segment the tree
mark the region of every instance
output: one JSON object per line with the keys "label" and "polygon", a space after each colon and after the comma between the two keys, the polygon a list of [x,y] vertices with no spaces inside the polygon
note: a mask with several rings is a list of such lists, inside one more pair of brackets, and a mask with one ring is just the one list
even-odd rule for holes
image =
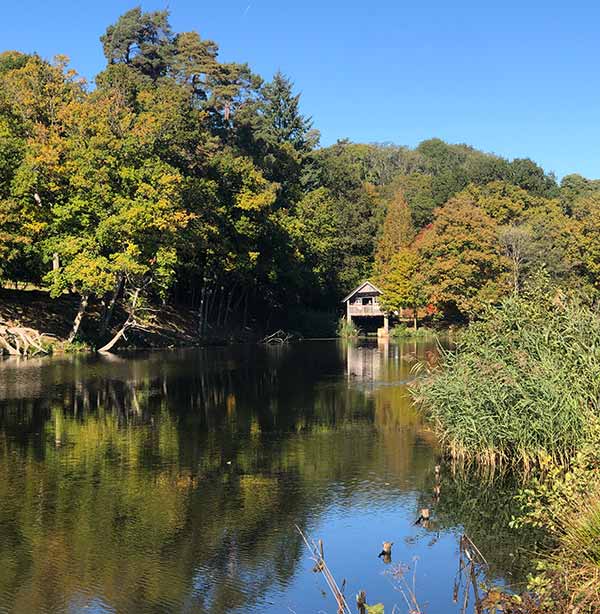
{"label": "tree", "polygon": [[555,177],[551,174],[546,174],[543,169],[529,158],[523,159],[515,159],[510,163],[510,167],[508,179],[510,182],[535,195],[550,198],[554,197],[558,195],[558,188]]}
{"label": "tree", "polygon": [[380,302],[384,310],[390,313],[399,313],[404,308],[412,308],[415,331],[417,327],[417,309],[424,304],[425,299],[421,269],[422,263],[416,250],[406,247],[401,247],[392,257],[384,273],[379,276],[377,280],[383,293]]}
{"label": "tree", "polygon": [[532,248],[530,257],[532,268],[537,269],[543,268],[555,284],[571,287],[578,285],[577,276],[582,260],[581,247],[578,243],[579,237],[579,223],[575,220],[566,216],[557,200],[546,201],[543,205],[528,210],[523,217],[523,221],[529,229],[532,239]]}
{"label": "tree", "polygon": [[432,176],[416,172],[408,175],[397,175],[391,187],[396,191],[401,191],[408,203],[415,228],[419,229],[422,228],[431,222],[433,218],[433,214],[436,204],[433,194],[433,180]]}
{"label": "tree", "polygon": [[13,70],[21,69],[25,66],[30,56],[27,55],[18,51],[6,51],[4,52],[0,52],[0,74]]}
{"label": "tree", "polygon": [[577,223],[578,233],[576,240],[577,244],[581,251],[581,258],[582,272],[586,279],[596,290],[600,290],[600,191],[593,191],[575,199],[571,206],[573,215],[571,225],[573,229],[573,222]]}
{"label": "tree", "polygon": [[297,151],[306,153],[314,148],[317,143],[317,135],[311,132],[312,128],[312,119],[301,114],[299,108],[300,94],[293,94],[293,83],[278,70],[271,82],[265,85],[262,90],[262,98],[259,107],[259,111],[261,118],[257,132],[257,136],[263,139],[268,143],[275,143],[280,144],[289,143]]}
{"label": "tree", "polygon": [[346,292],[371,275],[373,266],[373,255],[375,251],[378,230],[381,226],[384,212],[384,208],[379,191],[373,186],[367,183],[349,193],[346,197],[337,199],[340,218],[340,226],[343,230],[341,245],[344,256],[341,268],[338,273],[341,287]]}
{"label": "tree", "polygon": [[84,94],[83,84],[74,71],[67,69],[67,58],[58,57],[53,64],[45,62],[37,56],[8,55],[10,60],[0,74],[0,234],[2,238],[0,276],[17,281],[31,281],[39,283],[44,270],[47,257],[42,248],[49,226],[52,206],[66,197],[68,190],[68,172],[64,165],[64,119],[71,105],[80,100]]}
{"label": "tree", "polygon": [[140,7],[135,7],[122,15],[114,25],[110,25],[101,39],[105,56],[109,64],[123,63],[129,65],[142,74],[154,80],[165,75],[172,61],[174,50],[173,35],[168,20],[168,11],[158,11],[143,13]]}
{"label": "tree", "polygon": [[547,205],[549,200],[533,195],[525,190],[505,181],[494,181],[482,186],[471,184],[463,192],[477,205],[500,224],[506,224],[518,222],[526,212]]}
{"label": "tree", "polygon": [[239,113],[237,134],[239,146],[251,155],[256,164],[260,166],[268,179],[279,184],[278,206],[287,208],[302,198],[303,190],[304,169],[311,163],[309,155],[318,143],[319,135],[317,131],[312,129],[312,119],[301,114],[300,109],[300,94],[293,94],[293,83],[278,71],[272,81],[261,88],[258,97],[248,105]]}
{"label": "tree", "polygon": [[340,212],[334,199],[326,188],[321,187],[306,194],[290,214],[286,214],[282,222],[292,240],[296,253],[295,261],[300,263],[305,275],[298,271],[298,277],[303,277],[302,297],[304,301],[313,300],[316,304],[323,295],[330,300],[336,300],[345,289],[340,287],[338,277],[344,258],[343,245],[345,230],[341,225]]}
{"label": "tree", "polygon": [[384,220],[381,237],[378,241],[375,254],[375,266],[378,272],[384,272],[390,264],[394,256],[401,248],[406,247],[411,243],[415,235],[412,219],[411,212],[402,192],[398,191],[394,196],[388,206],[386,216]]}
{"label": "tree", "polygon": [[191,89],[193,105],[209,112],[213,121],[213,128],[221,131],[228,127],[238,111],[243,110],[244,105],[252,104],[257,96],[263,80],[253,73],[247,64],[218,62],[219,47],[214,41],[202,39],[197,32],[185,32],[176,35],[174,43],[175,48],[169,69],[178,83],[183,83]]}
{"label": "tree", "polygon": [[185,227],[192,217],[184,208],[182,202],[183,177],[180,172],[154,153],[171,119],[158,114],[148,118],[142,106],[136,115],[117,91],[100,89],[78,104],[72,104],[65,121],[64,163],[69,172],[69,185],[64,199],[51,205],[50,235],[44,244],[47,253],[58,253],[60,265],[45,276],[54,296],[70,289],[80,295],[80,307],[69,338],[75,339],[90,299],[103,297],[109,290],[138,293],[143,290],[163,296],[173,279],[177,257],[178,232]]}
{"label": "tree", "polygon": [[510,263],[513,290],[515,294],[519,294],[522,288],[524,279],[530,267],[533,257],[534,244],[531,229],[524,225],[519,226],[513,225],[501,227],[499,230],[499,240],[504,250],[504,254]]}
{"label": "tree", "polygon": [[423,271],[426,277],[430,302],[436,305],[447,317],[476,317],[487,304],[496,302],[508,289],[507,279],[508,263],[501,253],[496,222],[466,195],[462,194],[452,199],[443,207],[436,211],[434,222],[417,237],[415,244],[423,261]]}

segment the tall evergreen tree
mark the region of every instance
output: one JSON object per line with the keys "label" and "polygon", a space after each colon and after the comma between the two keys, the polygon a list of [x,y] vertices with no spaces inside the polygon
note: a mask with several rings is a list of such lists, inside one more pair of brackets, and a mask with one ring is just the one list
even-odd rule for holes
{"label": "tall evergreen tree", "polygon": [[263,99],[259,109],[261,120],[257,135],[268,143],[281,145],[289,142],[298,152],[307,152],[314,148],[318,141],[318,134],[312,131],[312,118],[301,115],[299,107],[300,94],[293,94],[293,83],[279,71],[275,75],[272,82],[267,84],[263,87],[262,94]]}
{"label": "tall evergreen tree", "polygon": [[172,61],[174,50],[174,38],[168,20],[168,11],[158,11],[143,13],[139,6],[124,13],[114,25],[109,26],[101,39],[105,56],[110,64],[121,63],[133,66],[141,73],[155,80],[166,73]]}

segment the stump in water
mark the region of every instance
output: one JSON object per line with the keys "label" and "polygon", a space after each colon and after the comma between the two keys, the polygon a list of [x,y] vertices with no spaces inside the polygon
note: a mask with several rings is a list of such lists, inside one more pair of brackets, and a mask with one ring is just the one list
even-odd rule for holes
{"label": "stump in water", "polygon": [[391,552],[393,544],[393,542],[385,541],[382,545],[382,550],[378,556],[380,557],[384,557],[384,562],[389,563],[387,562],[391,562]]}

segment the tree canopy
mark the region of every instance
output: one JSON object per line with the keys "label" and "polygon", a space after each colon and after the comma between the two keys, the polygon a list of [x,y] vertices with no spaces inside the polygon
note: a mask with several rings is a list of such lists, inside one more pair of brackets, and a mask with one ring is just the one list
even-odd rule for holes
{"label": "tree canopy", "polygon": [[319,147],[319,136],[291,79],[280,72],[265,81],[245,63],[221,62],[217,43],[192,32],[174,32],[167,11],[144,12],[139,6],[125,13],[100,37],[107,64],[90,89],[62,56],[51,61],[14,51],[0,53],[0,278],[4,284],[35,284],[54,294],[75,293],[82,301],[80,324],[90,303],[98,306],[109,324],[116,301],[130,311],[132,295],[145,302],[168,301],[190,307],[198,313],[200,334],[226,327],[262,327],[291,324],[302,310],[337,312],[340,300],[354,285],[374,274],[387,292],[388,307],[435,305],[445,317],[473,318],[505,293],[518,290],[541,268],[559,285],[586,288],[592,295],[600,289],[599,204],[600,182],[570,174],[559,183],[530,159],[508,160],[467,146],[430,138],[413,149],[391,144],[363,144],[341,140],[328,147]]}

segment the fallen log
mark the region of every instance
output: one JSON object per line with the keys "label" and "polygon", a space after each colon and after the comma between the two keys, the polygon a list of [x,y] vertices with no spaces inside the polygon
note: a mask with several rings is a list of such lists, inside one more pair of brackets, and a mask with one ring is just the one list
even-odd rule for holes
{"label": "fallen log", "polygon": [[261,343],[272,345],[277,344],[286,344],[291,342],[297,337],[292,333],[286,332],[280,329],[275,332],[264,337],[261,341]]}
{"label": "fallen log", "polygon": [[4,349],[9,355],[16,356],[23,356],[41,354],[48,354],[49,350],[43,346],[42,340],[43,336],[40,332],[32,328],[19,326],[8,322],[0,322],[0,348]]}

